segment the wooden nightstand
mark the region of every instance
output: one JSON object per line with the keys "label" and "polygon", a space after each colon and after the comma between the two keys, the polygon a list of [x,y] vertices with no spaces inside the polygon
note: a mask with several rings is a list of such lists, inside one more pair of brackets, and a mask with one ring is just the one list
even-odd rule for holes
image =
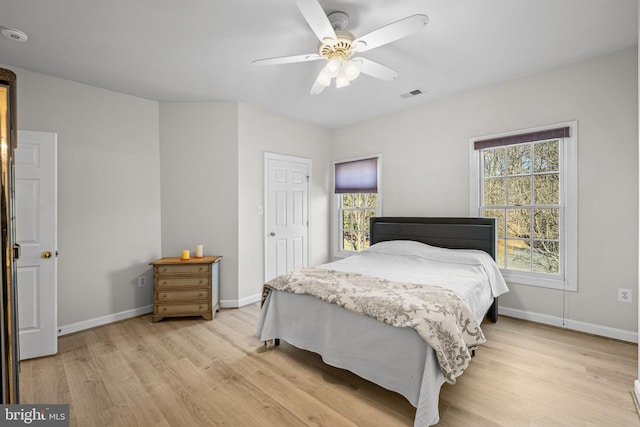
{"label": "wooden nightstand", "polygon": [[222,256],[206,256],[199,258],[192,258],[188,260],[183,260],[178,257],[167,257],[159,259],[150,263],[154,268],[154,304],[152,321],[156,322],[165,317],[192,316],[202,316],[208,320],[212,320],[214,314],[219,308],[219,262]]}

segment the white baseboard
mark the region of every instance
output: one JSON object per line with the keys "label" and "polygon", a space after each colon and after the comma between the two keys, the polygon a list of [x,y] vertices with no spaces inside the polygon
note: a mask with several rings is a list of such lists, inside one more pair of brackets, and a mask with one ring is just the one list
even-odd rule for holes
{"label": "white baseboard", "polygon": [[636,408],[638,412],[640,409],[640,382],[637,378],[634,382],[634,393]]}
{"label": "white baseboard", "polygon": [[505,307],[499,307],[499,314],[507,316],[568,329],[592,334],[620,340],[629,342],[638,343],[638,332],[613,328],[569,319],[563,319],[560,317],[537,313]]}
{"label": "white baseboard", "polygon": [[153,312],[153,304],[108,315],[71,324],[58,327],[58,335],[60,336],[111,323]]}
{"label": "white baseboard", "polygon": [[[58,336],[66,335],[95,327],[100,326],[153,312],[153,304],[100,317],[58,327]],[[221,308],[238,308],[258,302],[261,300],[261,294],[257,294],[238,300],[221,300],[220,303]]]}
{"label": "white baseboard", "polygon": [[221,300],[220,303],[221,308],[238,308],[258,302],[261,300],[261,294],[257,294],[238,300]]}

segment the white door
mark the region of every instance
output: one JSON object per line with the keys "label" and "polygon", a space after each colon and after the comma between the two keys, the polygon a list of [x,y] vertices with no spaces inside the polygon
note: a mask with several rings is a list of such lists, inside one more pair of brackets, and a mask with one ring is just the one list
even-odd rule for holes
{"label": "white door", "polygon": [[20,359],[28,359],[57,353],[57,225],[57,135],[53,133],[18,131],[18,145],[15,155],[15,193],[16,239],[21,248],[21,253],[17,265],[17,273]]}
{"label": "white door", "polygon": [[265,279],[267,281],[279,275],[308,266],[309,226],[309,179],[312,160],[266,153],[265,158],[266,184],[266,228]]}

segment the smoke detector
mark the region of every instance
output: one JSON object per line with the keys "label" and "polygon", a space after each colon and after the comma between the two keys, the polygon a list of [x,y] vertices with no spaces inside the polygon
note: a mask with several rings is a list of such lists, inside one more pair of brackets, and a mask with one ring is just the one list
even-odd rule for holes
{"label": "smoke detector", "polygon": [[27,34],[22,31],[17,29],[4,26],[0,26],[0,33],[5,37],[10,40],[22,42],[27,42],[28,38]]}

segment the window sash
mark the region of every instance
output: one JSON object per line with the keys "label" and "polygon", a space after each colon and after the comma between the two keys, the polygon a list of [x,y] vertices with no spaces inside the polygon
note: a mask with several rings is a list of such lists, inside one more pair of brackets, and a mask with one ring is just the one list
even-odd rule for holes
{"label": "window sash", "polygon": [[[533,154],[537,143],[544,143],[545,140],[507,145],[496,145],[478,150],[481,163],[482,177],[479,177],[481,186],[479,208],[483,217],[486,211],[496,211],[500,213],[505,230],[501,230],[503,235],[498,237],[498,247],[502,249],[502,261],[500,267],[507,270],[537,274],[536,267],[541,255],[536,256],[536,242],[557,242],[560,248],[564,221],[561,208],[562,200],[561,182],[562,176],[561,171],[539,173],[534,171],[533,165],[528,166],[529,171],[522,173],[509,173],[508,159],[504,159],[506,170],[497,176],[485,176],[485,151],[503,150],[504,148],[520,146],[527,147],[526,155],[530,156],[530,161],[534,160]],[[559,213],[559,239],[548,239],[536,238],[534,215],[536,209],[557,209]],[[544,204],[535,204],[535,188],[534,177],[547,174],[558,174],[558,203]],[[528,216],[528,230],[522,230],[526,232],[526,237],[510,236],[508,232],[509,212],[516,210],[526,212]],[[499,179],[504,180],[504,203],[498,204],[487,204],[485,193],[488,180]],[[524,190],[523,199],[527,199],[528,203],[522,203],[512,202],[518,194],[509,189],[509,179],[524,178],[530,177],[530,186]],[[558,247],[558,272],[549,271],[541,272],[564,280],[563,272],[564,260]],[[556,138],[558,153],[561,163],[563,141]],[[522,242],[526,247],[527,251],[514,249],[516,242]],[[525,258],[519,264],[514,258],[517,251]],[[550,133],[540,132],[531,132],[524,135],[539,135],[548,136]],[[502,141],[506,138],[497,138]],[[519,140],[517,137],[511,140]],[[524,268],[528,263],[528,269]]]}
{"label": "window sash", "polygon": [[[527,206],[507,206],[495,207],[493,206],[480,208],[480,216],[484,217],[487,211],[499,211],[502,217],[497,219],[498,226],[503,228],[497,230],[497,243],[498,253],[502,253],[502,263],[498,258],[496,261],[501,269],[516,272],[519,274],[530,274],[534,275],[543,274],[550,278],[557,280],[565,280],[565,263],[562,256],[564,247],[563,235],[564,211],[560,205],[529,205]],[[558,221],[557,239],[553,236],[541,236],[536,233],[536,226],[534,217],[535,211],[543,209],[557,209]],[[543,263],[536,263],[536,244],[545,243],[558,244],[558,272],[541,271],[536,267]],[[520,237],[509,235],[507,221],[508,211],[511,209],[528,211],[529,221],[528,237]],[[526,242],[528,249],[528,269],[515,268],[511,262],[507,250],[508,244],[519,241]]]}
{"label": "window sash", "polygon": [[[373,212],[373,216],[377,216],[379,211],[379,194],[375,193],[371,193],[376,195],[376,206],[348,207],[344,207],[344,198],[345,194],[361,194],[359,193],[345,193],[336,195],[339,199],[338,201],[339,239],[338,248],[339,252],[350,253],[356,252],[364,249],[369,246],[366,242],[370,242],[370,238],[369,221],[366,216],[366,212]],[[349,228],[345,228],[344,223],[344,215],[351,212],[356,213],[361,212],[362,220],[358,225],[360,229]],[[361,248],[356,250],[344,247],[345,233],[354,233],[362,238],[357,240]]]}

